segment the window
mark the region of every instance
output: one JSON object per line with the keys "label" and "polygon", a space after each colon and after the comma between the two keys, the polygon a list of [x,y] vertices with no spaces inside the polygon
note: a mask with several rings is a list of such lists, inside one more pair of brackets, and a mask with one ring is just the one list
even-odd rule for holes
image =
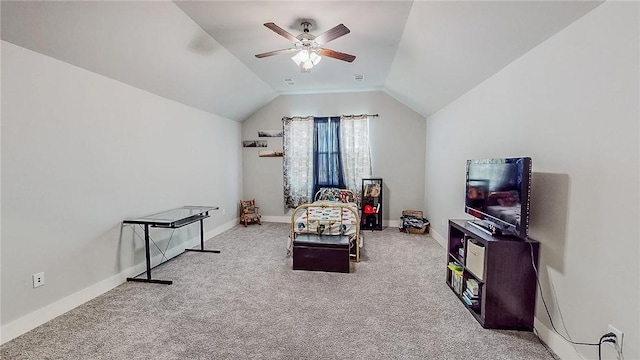
{"label": "window", "polygon": [[322,118],[314,118],[314,159],[313,163],[314,169],[314,174],[313,178],[314,184],[314,193],[318,191],[321,187],[335,187],[344,188],[344,182],[342,170],[340,140],[340,117],[334,117],[329,118],[324,117]]}
{"label": "window", "polygon": [[369,147],[368,119],[366,115],[315,118],[311,117],[305,117],[283,118],[284,135],[283,140],[283,152],[284,198],[286,207],[294,208],[302,204],[311,202],[316,191],[321,187],[337,187],[351,189],[358,195],[361,191],[361,178],[371,177],[371,163]]}

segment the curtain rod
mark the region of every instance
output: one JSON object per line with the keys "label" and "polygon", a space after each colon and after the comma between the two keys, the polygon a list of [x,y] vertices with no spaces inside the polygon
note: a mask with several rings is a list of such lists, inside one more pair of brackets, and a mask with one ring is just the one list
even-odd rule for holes
{"label": "curtain rod", "polygon": [[[339,117],[343,116],[348,117],[352,117],[356,116],[365,115],[368,117],[379,117],[379,114],[351,114],[349,115],[343,115],[325,116],[326,117]],[[286,118],[292,119],[290,118],[293,118],[297,116],[290,117],[286,117],[286,116],[282,118],[283,122]],[[305,116],[304,117],[300,117],[300,118],[317,117],[315,116]]]}
{"label": "curtain rod", "polygon": [[[379,114],[365,114],[366,116],[371,117],[379,117]],[[363,114],[351,114],[349,115],[341,115],[344,116],[350,117],[362,115]]]}

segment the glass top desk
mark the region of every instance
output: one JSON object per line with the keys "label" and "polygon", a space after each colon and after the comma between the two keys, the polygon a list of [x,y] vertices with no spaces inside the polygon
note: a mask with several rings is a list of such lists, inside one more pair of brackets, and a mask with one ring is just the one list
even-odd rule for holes
{"label": "glass top desk", "polygon": [[220,250],[204,250],[204,236],[203,219],[210,217],[209,211],[218,210],[218,207],[208,206],[184,206],[179,208],[173,209],[150,215],[138,218],[123,220],[123,224],[137,224],[144,227],[145,254],[146,258],[146,278],[141,278],[135,277],[127,278],[127,281],[131,281],[166,284],[172,284],[172,280],[159,280],[151,278],[151,269],[150,244],[149,227],[176,229],[200,221],[200,249],[185,249],[185,251],[191,251],[215,253],[220,253]]}

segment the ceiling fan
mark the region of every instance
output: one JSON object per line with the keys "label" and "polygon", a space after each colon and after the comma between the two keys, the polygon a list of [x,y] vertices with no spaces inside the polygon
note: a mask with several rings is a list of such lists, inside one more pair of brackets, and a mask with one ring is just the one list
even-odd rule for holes
{"label": "ceiling fan", "polygon": [[353,62],[356,56],[321,47],[330,41],[334,40],[351,32],[345,25],[340,24],[325,32],[317,36],[312,35],[310,32],[312,25],[311,20],[301,20],[301,26],[304,32],[298,36],[294,36],[274,23],[273,22],[265,23],[264,26],[294,43],[294,47],[267,52],[254,55],[258,58],[262,58],[287,53],[297,53],[291,58],[300,68],[302,72],[310,72],[311,68],[321,60],[321,56],[329,57],[348,62]]}

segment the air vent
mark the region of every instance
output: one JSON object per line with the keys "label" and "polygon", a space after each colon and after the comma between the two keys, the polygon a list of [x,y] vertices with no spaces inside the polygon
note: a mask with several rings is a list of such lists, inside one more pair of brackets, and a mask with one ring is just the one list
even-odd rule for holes
{"label": "air vent", "polygon": [[291,85],[295,85],[295,83],[293,79],[289,78],[285,78],[284,81],[286,84]]}
{"label": "air vent", "polygon": [[354,74],[354,81],[359,82],[364,82],[364,75],[362,74]]}

